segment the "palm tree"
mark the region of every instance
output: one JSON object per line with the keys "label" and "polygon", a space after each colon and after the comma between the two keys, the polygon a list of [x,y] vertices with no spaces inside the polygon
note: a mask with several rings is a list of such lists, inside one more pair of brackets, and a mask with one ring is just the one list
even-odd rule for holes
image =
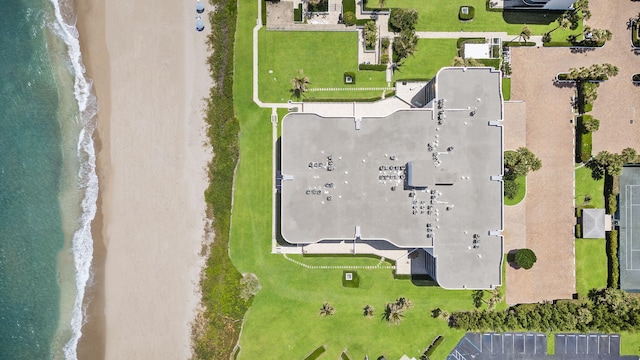
{"label": "palm tree", "polygon": [[484,297],[484,291],[482,290],[474,290],[471,295],[474,305],[476,308],[480,308],[481,307],[483,302],[484,302],[483,295]]}
{"label": "palm tree", "polygon": [[397,326],[404,316],[404,309],[400,308],[396,303],[388,303],[385,308],[385,312],[383,315],[383,317],[387,322],[396,324]]}
{"label": "palm tree", "polygon": [[491,292],[491,296],[488,301],[488,306],[489,310],[493,310],[498,303],[502,301],[502,299],[499,287],[495,287]]}
{"label": "palm tree", "polygon": [[519,36],[523,41],[521,42],[526,42],[531,38],[532,32],[530,28],[526,25],[524,25],[519,35]]}
{"label": "palm tree", "polygon": [[393,43],[393,49],[397,56],[399,60],[407,57],[415,52],[417,45],[418,39],[414,31],[406,29],[401,32],[400,37],[396,37]]}
{"label": "palm tree", "polygon": [[324,317],[327,316],[331,316],[334,314],[335,310],[331,304],[327,302],[325,302],[322,306],[320,310],[320,315]]}
{"label": "palm tree", "polygon": [[308,90],[307,85],[310,84],[309,77],[305,76],[302,69],[299,69],[297,76],[291,79],[292,89],[291,87],[292,96],[299,100],[304,94]]}
{"label": "palm tree", "polygon": [[374,307],[370,306],[371,305],[366,305],[363,310],[363,315],[366,317],[373,317],[374,315],[375,310]]}
{"label": "palm tree", "polygon": [[396,305],[400,307],[401,309],[405,310],[410,308],[411,306],[412,308],[412,302],[404,297],[400,297],[400,298],[396,300]]}

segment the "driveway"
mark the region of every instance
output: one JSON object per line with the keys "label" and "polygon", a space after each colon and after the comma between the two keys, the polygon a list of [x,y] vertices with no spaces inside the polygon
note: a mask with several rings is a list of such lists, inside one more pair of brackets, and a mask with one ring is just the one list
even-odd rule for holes
{"label": "driveway", "polygon": [[[538,261],[531,270],[517,270],[509,266],[506,273],[508,304],[527,303],[571,297],[575,291],[574,210],[574,130],[572,122],[571,99],[575,94],[574,86],[556,87],[552,80],[557,73],[573,67],[588,66],[597,63],[612,63],[620,68],[620,74],[600,86],[592,115],[601,120],[600,130],[594,134],[594,153],[602,150],[619,151],[625,147],[639,147],[640,129],[636,112],[640,110],[640,88],[633,86],[630,79],[632,74],[640,71],[640,56],[634,54],[631,48],[629,31],[626,26],[628,19],[640,12],[640,3],[629,1],[591,1],[590,5],[593,16],[587,24],[595,28],[608,29],[613,32],[613,39],[602,48],[578,53],[566,48],[512,48],[512,99],[526,102],[526,146],[542,160],[542,169],[529,175],[527,195],[524,201],[525,211],[526,246],[536,251]],[[522,228],[522,221],[514,217],[506,217],[505,232],[512,228]]]}

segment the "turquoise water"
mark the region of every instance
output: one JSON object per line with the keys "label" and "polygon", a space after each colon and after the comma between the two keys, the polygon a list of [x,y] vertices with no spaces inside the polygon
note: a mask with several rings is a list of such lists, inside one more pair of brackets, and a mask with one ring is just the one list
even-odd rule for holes
{"label": "turquoise water", "polygon": [[[61,24],[57,4],[46,0],[0,0],[0,359],[40,359],[75,358],[75,348],[82,321],[82,303],[91,257],[90,221],[95,211],[95,197],[86,194],[97,192],[97,182],[93,181],[93,145],[90,137],[94,125],[90,120],[96,111],[86,111],[88,85],[77,79],[83,75],[70,56],[73,49]],[[78,98],[85,100],[81,107]]]}

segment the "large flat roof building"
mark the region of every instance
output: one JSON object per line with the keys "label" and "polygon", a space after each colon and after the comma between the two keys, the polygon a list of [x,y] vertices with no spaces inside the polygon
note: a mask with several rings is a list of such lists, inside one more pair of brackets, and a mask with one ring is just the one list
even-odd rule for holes
{"label": "large flat roof building", "polygon": [[503,149],[501,73],[490,68],[444,68],[423,90],[425,107],[400,110],[382,117],[325,117],[310,113],[291,113],[284,118],[282,125],[280,167],[280,229],[282,237],[289,243],[302,247],[314,244],[327,244],[327,253],[331,252],[330,244],[338,242],[368,243],[385,242],[392,248],[407,249],[422,249],[426,255],[425,270],[444,288],[490,288],[501,285],[503,209]]}

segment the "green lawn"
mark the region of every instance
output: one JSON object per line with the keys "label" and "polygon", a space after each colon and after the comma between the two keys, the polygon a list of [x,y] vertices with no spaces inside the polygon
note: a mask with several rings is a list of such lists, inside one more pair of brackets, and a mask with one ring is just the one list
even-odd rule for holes
{"label": "green lawn", "polygon": [[[358,71],[357,32],[301,32],[267,31],[263,28],[259,33],[259,99],[265,102],[287,102],[291,97],[291,85],[290,80],[297,75],[297,70],[302,69],[310,81],[309,88],[340,88],[387,87],[384,71]],[[368,98],[382,95],[381,91],[332,91],[328,92],[307,92],[307,98]],[[356,73],[356,85],[343,84],[343,74],[348,71]],[[251,56],[246,60],[251,61]]]}
{"label": "green lawn", "polygon": [[[253,1],[241,0],[239,4],[238,27],[236,46],[234,97],[236,113],[240,123],[240,159],[235,180],[234,204],[230,244],[230,254],[235,266],[243,273],[254,272],[262,282],[262,289],[255,298],[246,316],[240,341],[239,359],[257,359],[267,357],[275,359],[301,359],[322,344],[327,345],[327,351],[323,358],[338,358],[345,348],[353,359],[385,355],[389,358],[398,358],[404,354],[418,357],[436,336],[442,334],[446,338],[434,354],[433,359],[444,359],[465,333],[448,327],[445,321],[431,318],[430,313],[436,306],[448,311],[468,309],[473,307],[470,291],[447,291],[438,287],[416,286],[409,280],[395,280],[390,269],[357,269],[361,278],[360,289],[344,288],[341,283],[342,269],[305,269],[279,255],[271,254],[271,136],[270,109],[260,109],[251,101],[252,51],[251,38],[257,12]],[[284,69],[290,68],[293,72],[302,65],[313,83],[327,81],[315,76],[322,73],[325,63],[339,60],[326,57],[304,55],[300,63],[285,56],[277,58],[286,60],[277,67],[286,80],[283,87],[272,87],[272,92],[279,91],[288,97],[288,80],[293,74],[285,74]],[[385,304],[401,296],[405,296],[414,303],[399,326],[391,326],[379,319]],[[325,257],[303,258],[299,256],[291,258],[313,264],[376,265],[380,259],[365,258]],[[276,49],[297,48],[304,34],[274,32],[267,34],[263,31],[260,37],[275,40],[278,36],[293,35],[299,42],[274,44],[266,53],[278,54]],[[343,49],[335,39],[348,39],[356,34],[329,33],[330,40],[323,36],[324,47]],[[334,317],[322,318],[317,314],[324,301],[330,302],[336,310]],[[332,58],[340,58],[351,66],[334,72],[342,82],[342,71],[356,69],[355,56],[351,62],[339,54],[333,54]],[[368,304],[376,308],[376,317],[369,319],[362,316],[362,308]],[[275,100],[266,96],[267,90],[261,100]]]}
{"label": "green lawn", "polygon": [[[561,12],[511,11],[502,12],[496,11],[486,11],[486,0],[387,0],[384,7],[397,8],[412,8],[417,10],[419,14],[417,31],[479,31],[506,32],[514,37],[520,33],[524,24],[529,25],[533,35],[541,35],[557,27],[556,19],[560,16]],[[475,9],[475,18],[471,21],[462,22],[458,18],[459,7],[464,5],[472,5]],[[581,34],[582,26],[573,31],[558,29],[552,32],[552,41],[564,41],[569,34],[576,33]],[[370,0],[368,6],[377,7],[377,1]]]}
{"label": "green lawn", "polygon": [[[575,178],[576,204],[577,206],[586,205],[592,205],[597,208],[604,208],[604,198],[603,194],[604,184],[604,179],[598,180],[594,180],[591,175],[591,170],[586,167],[582,167],[575,170]],[[585,202],[585,196],[592,198],[589,202]]]}
{"label": "green lawn", "polygon": [[453,59],[457,54],[457,49],[456,45],[457,39],[418,39],[417,51],[413,55],[407,58],[394,73],[394,81],[409,79],[432,79],[442,67],[450,66]]}
{"label": "green lawn", "polygon": [[607,263],[607,258],[604,239],[575,239],[575,245],[576,267],[576,291],[582,296],[587,296],[589,290],[594,288],[598,289],[606,287],[608,274]]}
{"label": "green lawn", "polygon": [[506,101],[510,100],[511,86],[511,78],[503,78],[502,81],[502,87],[503,99]]}
{"label": "green lawn", "polygon": [[509,198],[505,196],[504,199],[504,204],[508,206],[511,206],[519,204],[524,198],[526,194],[526,176],[521,176],[516,178],[515,182],[519,185],[518,190],[516,194],[513,199],[509,199]]}

